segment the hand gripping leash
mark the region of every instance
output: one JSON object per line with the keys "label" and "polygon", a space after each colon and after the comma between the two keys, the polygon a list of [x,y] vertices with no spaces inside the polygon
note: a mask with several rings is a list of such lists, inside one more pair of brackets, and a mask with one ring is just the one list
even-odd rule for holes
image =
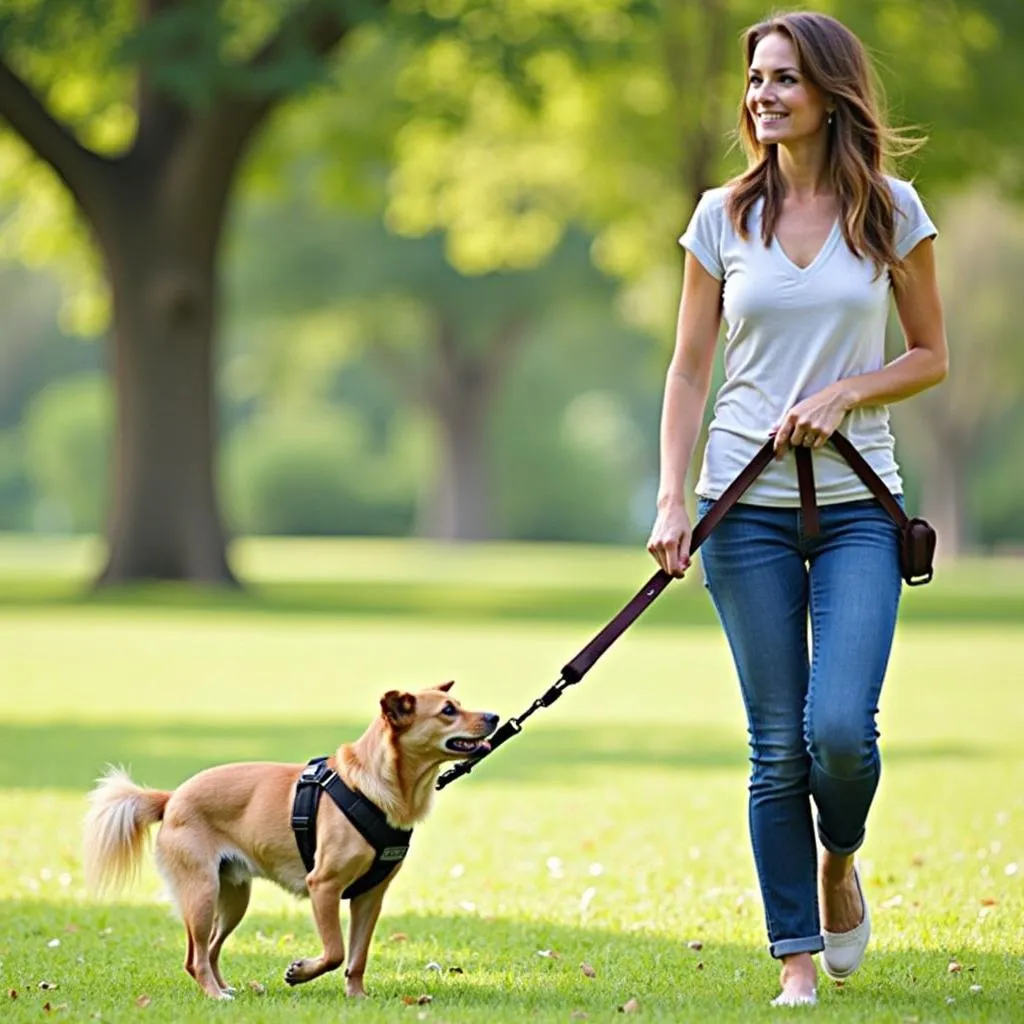
{"label": "hand gripping leash", "polygon": [[[486,757],[522,730],[523,722],[541,708],[552,705],[569,686],[578,683],[627,628],[646,610],[674,578],[660,568],[607,625],[562,669],[559,679],[525,711],[517,717],[509,718],[489,739],[489,749],[480,755],[457,763],[437,779],[436,789],[441,790],[460,777],[469,773]],[[726,514],[773,458],[774,439],[769,439],[695,527],[691,536],[690,554],[694,553]]]}

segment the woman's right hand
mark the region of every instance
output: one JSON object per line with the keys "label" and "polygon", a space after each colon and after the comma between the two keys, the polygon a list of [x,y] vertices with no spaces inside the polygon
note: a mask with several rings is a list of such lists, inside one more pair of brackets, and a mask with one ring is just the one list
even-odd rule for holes
{"label": "woman's right hand", "polygon": [[690,520],[684,504],[680,503],[668,503],[659,506],[657,517],[647,544],[647,549],[665,572],[676,578],[682,578],[690,565],[689,549],[692,531]]}

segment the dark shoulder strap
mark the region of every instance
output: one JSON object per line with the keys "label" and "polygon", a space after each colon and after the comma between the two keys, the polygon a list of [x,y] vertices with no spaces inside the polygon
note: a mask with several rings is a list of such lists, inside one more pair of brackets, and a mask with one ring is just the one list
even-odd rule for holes
{"label": "dark shoulder strap", "polygon": [[311,760],[301,774],[297,783],[292,809],[291,824],[302,859],[307,871],[312,871],[315,863],[316,842],[316,825],[317,811],[322,791],[320,783],[330,771],[326,755]]}
{"label": "dark shoulder strap", "polygon": [[832,444],[899,527],[904,528],[909,520],[906,514],[882,480],[847,438],[836,430],[828,440]]}
{"label": "dark shoulder strap", "polygon": [[694,528],[691,535],[690,554],[695,552],[729,511],[738,501],[770,463],[774,456],[774,438],[769,438],[725,490]]}

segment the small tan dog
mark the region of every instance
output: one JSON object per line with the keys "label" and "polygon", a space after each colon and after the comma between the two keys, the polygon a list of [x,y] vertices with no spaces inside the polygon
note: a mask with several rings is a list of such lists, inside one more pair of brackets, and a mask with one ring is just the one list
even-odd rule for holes
{"label": "small tan dog", "polygon": [[[323,950],[321,956],[294,961],[284,976],[289,985],[306,982],[341,966],[345,959],[340,917],[341,894],[367,871],[377,855],[370,844],[329,797],[321,800],[317,817],[315,867],[307,874],[290,821],[297,782],[306,764],[234,763],[203,770],[172,792],[141,788],[122,769],[110,769],[89,796],[91,807],[85,820],[84,855],[87,882],[99,889],[122,885],[137,873],[149,825],[162,820],[156,839],[155,859],[188,931],[185,969],[211,998],[230,999],[233,990],[225,983],[219,967],[220,949],[248,910],[252,877],[265,877],[297,895],[309,895]],[[464,711],[448,694],[452,682],[414,694],[390,691],[380,700],[381,712],[358,741],[341,746],[328,763],[345,783],[381,809],[392,827],[409,830],[429,813],[439,768],[446,762],[484,752],[499,717],[493,713]],[[369,943],[393,872],[381,884],[351,899],[346,995],[366,996],[363,981]]]}

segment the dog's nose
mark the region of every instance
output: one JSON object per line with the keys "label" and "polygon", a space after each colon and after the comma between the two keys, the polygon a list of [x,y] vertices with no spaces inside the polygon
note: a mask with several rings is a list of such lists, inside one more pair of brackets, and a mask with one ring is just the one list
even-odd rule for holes
{"label": "dog's nose", "polygon": [[497,725],[500,719],[499,714],[488,712],[482,716],[489,729],[494,729]]}

